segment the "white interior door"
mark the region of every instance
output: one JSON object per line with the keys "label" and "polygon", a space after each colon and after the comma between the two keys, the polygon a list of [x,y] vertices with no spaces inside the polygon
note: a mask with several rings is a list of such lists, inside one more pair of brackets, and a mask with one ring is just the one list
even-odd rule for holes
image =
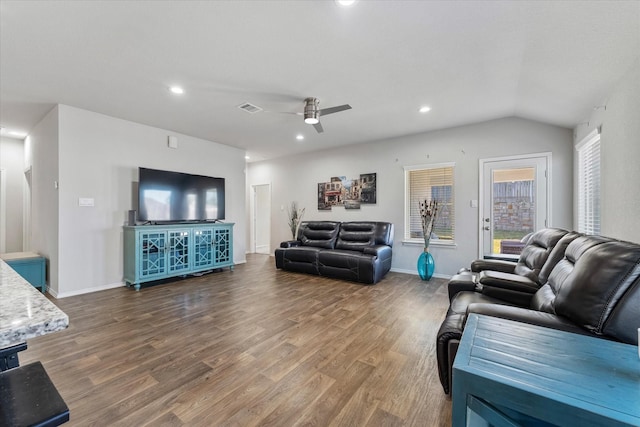
{"label": "white interior door", "polygon": [[24,171],[25,179],[24,193],[23,202],[23,251],[30,251],[31,239],[31,213],[32,199],[31,182],[32,178],[31,167],[30,167]]}
{"label": "white interior door", "polygon": [[254,195],[254,233],[255,253],[270,254],[270,233],[271,211],[271,191],[270,184],[265,184],[261,185],[253,185]]}
{"label": "white interior door", "polygon": [[516,257],[520,254],[523,244],[519,241],[529,233],[550,225],[549,202],[550,198],[549,167],[551,163],[551,153],[544,153],[530,156],[481,160],[480,171],[481,193],[480,216],[480,257]]}

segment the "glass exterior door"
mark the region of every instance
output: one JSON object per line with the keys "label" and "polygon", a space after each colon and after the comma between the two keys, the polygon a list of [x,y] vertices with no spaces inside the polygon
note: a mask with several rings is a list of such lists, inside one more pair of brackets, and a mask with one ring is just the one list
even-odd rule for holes
{"label": "glass exterior door", "polygon": [[536,157],[534,158],[490,161],[484,162],[483,175],[483,200],[481,226],[483,255],[493,257],[517,257],[524,246],[522,239],[530,233],[545,227],[547,223],[547,157]]}

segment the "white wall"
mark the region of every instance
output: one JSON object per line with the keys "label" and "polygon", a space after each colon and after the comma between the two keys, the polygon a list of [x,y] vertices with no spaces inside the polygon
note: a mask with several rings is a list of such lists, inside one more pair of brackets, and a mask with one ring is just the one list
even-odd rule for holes
{"label": "white wall", "polygon": [[6,224],[5,235],[5,252],[21,252],[23,249],[23,188],[25,179],[24,174],[24,144],[23,140],[2,137],[0,140],[0,168],[5,170],[5,191],[6,215],[4,219]]}
{"label": "white wall", "polygon": [[[34,211],[43,210],[41,188],[54,186],[48,181],[59,180],[59,189],[54,200],[50,200],[51,207],[59,206],[59,213],[54,224],[40,216],[34,219],[34,233],[46,226],[51,228],[59,238],[54,251],[47,251],[52,267],[52,293],[58,298],[122,285],[123,257],[122,226],[126,223],[128,210],[137,207],[137,183],[139,166],[221,177],[226,178],[226,222],[234,222],[234,263],[245,262],[246,223],[245,218],[245,166],[244,151],[227,146],[59,104],[55,110],[56,128],[58,137],[54,152],[37,144],[33,147],[34,165]],[[51,170],[44,183],[36,166],[36,157],[43,157],[43,152],[49,155],[46,164]],[[78,207],[78,198],[94,198],[94,207]],[[178,136],[179,149],[167,148],[168,135]],[[39,250],[42,243],[33,248]]]}
{"label": "white wall", "polygon": [[[640,61],[639,59],[635,64],[621,79],[609,95],[601,104],[607,108],[594,110],[587,120],[589,124],[575,127],[575,143],[580,142],[590,131],[602,125],[601,134],[601,234],[616,238],[640,243],[640,226],[638,221],[640,216]],[[574,206],[577,214],[577,200]],[[574,223],[577,229],[577,216]]]}
{"label": "white wall", "polygon": [[31,167],[32,173],[31,241],[29,246],[31,251],[37,252],[44,256],[48,259],[48,287],[50,292],[55,295],[58,291],[58,190],[54,187],[58,179],[58,118],[59,110],[56,106],[35,127],[25,141],[25,167]]}
{"label": "white wall", "polygon": [[[478,209],[470,207],[470,200],[478,198],[479,159],[530,153],[551,152],[553,157],[552,170],[552,226],[572,228],[572,198],[573,150],[571,130],[517,118],[506,118],[433,132],[306,154],[253,163],[248,166],[247,185],[272,182],[272,248],[278,247],[280,242],[291,238],[287,224],[286,207],[294,200],[307,209],[304,220],[371,220],[388,221],[395,224],[395,237],[392,269],[396,271],[415,272],[416,259],[423,248],[419,245],[403,244],[404,208],[404,166],[455,161],[456,247],[450,248],[432,245],[430,249],[436,261],[436,274],[448,276],[454,274],[460,267],[467,266],[478,254]],[[357,177],[362,173],[377,173],[377,205],[362,205],[360,210],[345,210],[339,207],[329,211],[317,211],[317,183],[327,181],[333,176]]]}

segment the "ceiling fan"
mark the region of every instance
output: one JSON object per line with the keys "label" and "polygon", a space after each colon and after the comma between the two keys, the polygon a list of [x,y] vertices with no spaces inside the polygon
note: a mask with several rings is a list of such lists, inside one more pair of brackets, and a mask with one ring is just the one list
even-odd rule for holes
{"label": "ceiling fan", "polygon": [[323,133],[323,128],[319,120],[321,116],[323,116],[351,109],[350,105],[346,104],[338,106],[321,109],[319,107],[319,100],[313,97],[309,97],[305,99],[304,113],[303,111],[304,118],[304,122],[308,124],[312,124],[318,133]]}

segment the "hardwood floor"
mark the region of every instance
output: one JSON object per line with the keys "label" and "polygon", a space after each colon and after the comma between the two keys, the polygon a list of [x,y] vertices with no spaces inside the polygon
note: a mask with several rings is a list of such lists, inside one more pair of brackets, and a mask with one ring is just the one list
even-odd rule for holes
{"label": "hardwood floor", "polygon": [[273,258],[266,255],[247,255],[248,263],[225,271],[141,289],[140,293],[125,287],[53,301],[71,317],[69,329],[27,341],[29,348],[20,354],[21,365],[40,359],[70,409],[72,426],[183,426],[449,426],[451,422],[451,402],[442,391],[436,369],[435,336],[448,306],[444,279],[423,282],[416,276],[390,272],[381,283],[371,286],[275,270]]}

